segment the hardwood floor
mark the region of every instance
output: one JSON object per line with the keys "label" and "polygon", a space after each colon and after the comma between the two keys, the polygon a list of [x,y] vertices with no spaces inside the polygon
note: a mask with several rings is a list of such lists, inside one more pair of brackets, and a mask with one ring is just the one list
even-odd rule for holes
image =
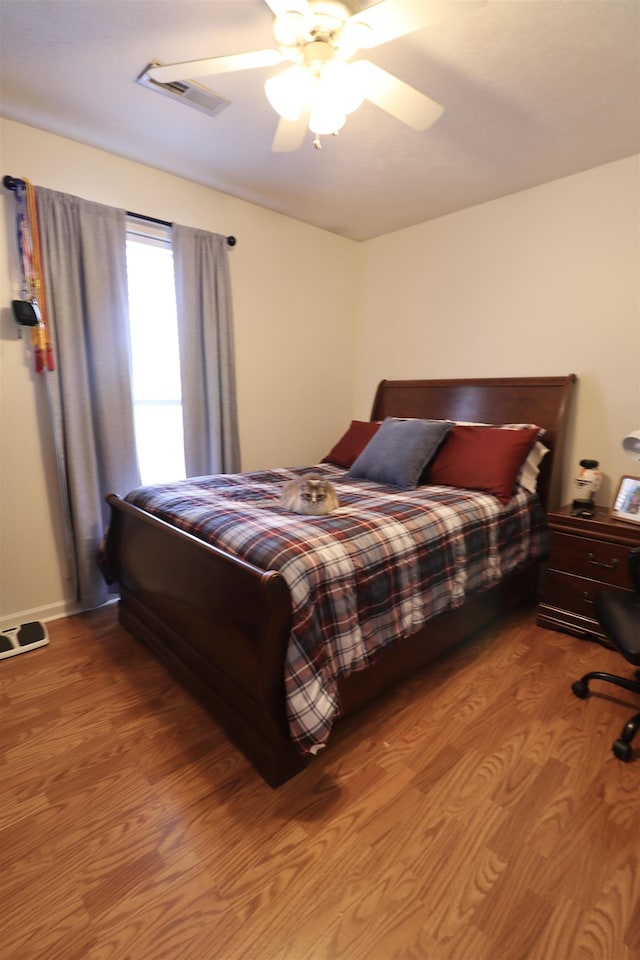
{"label": "hardwood floor", "polygon": [[591,668],[627,672],[623,659],[600,646],[536,627],[532,611],[518,612],[340,726],[328,751],[299,776],[275,792],[264,784],[200,706],[166,674],[165,669],[118,626],[114,607],[49,624],[51,645],[0,663],[2,826],[0,831],[1,955],[4,960],[448,960],[636,960],[640,957],[640,759],[623,765],[609,747],[637,705],[632,694],[610,688],[581,701],[572,696],[569,683]]}

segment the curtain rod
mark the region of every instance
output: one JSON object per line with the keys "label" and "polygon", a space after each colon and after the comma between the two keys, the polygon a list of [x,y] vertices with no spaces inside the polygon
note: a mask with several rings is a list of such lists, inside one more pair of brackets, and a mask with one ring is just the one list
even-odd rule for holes
{"label": "curtain rod", "polygon": [[[133,211],[126,211],[127,215],[139,219],[165,226],[172,227],[173,223],[164,220],[132,212]],[[22,180],[5,175],[3,179],[3,184],[5,188],[14,192],[19,184],[25,185]],[[226,236],[228,246],[232,247],[236,245],[237,241],[235,236]]]}

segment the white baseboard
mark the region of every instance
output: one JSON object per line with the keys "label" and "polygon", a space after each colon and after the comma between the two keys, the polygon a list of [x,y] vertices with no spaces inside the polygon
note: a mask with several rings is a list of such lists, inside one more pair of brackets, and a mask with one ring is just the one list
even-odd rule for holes
{"label": "white baseboard", "polygon": [[20,611],[0,616],[0,630],[4,630],[10,627],[34,621],[46,622],[70,616],[80,612],[80,609],[75,601],[60,601],[53,604]]}

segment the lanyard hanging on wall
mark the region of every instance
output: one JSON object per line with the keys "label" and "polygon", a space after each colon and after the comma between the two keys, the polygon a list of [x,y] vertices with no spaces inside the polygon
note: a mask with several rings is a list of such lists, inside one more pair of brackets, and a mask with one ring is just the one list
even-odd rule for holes
{"label": "lanyard hanging on wall", "polygon": [[39,382],[43,384],[47,400],[49,417],[53,439],[69,574],[77,595],[78,577],[74,538],[70,509],[62,429],[54,412],[54,404],[52,398],[52,379],[46,374],[55,369],[53,353],[49,337],[49,328],[43,276],[35,189],[27,180],[4,176],[3,185],[16,194],[16,219],[18,252],[22,277],[22,299],[11,301],[16,322],[31,329],[31,341],[33,346],[36,372],[45,374]]}
{"label": "lanyard hanging on wall", "polygon": [[16,220],[18,251],[22,278],[22,300],[12,300],[12,308],[17,324],[31,327],[31,341],[34,353],[35,371],[40,374],[45,368],[51,371],[55,368],[52,348],[49,336],[49,328],[43,279],[35,191],[32,185],[27,180],[15,180],[16,206]]}

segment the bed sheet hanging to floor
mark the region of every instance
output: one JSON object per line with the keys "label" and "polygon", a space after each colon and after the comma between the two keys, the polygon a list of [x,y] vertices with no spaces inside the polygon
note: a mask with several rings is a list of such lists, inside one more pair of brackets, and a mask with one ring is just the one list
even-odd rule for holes
{"label": "bed sheet hanging to floor", "polygon": [[[303,753],[314,753],[325,744],[340,709],[337,679],[372,664],[382,650],[423,627],[432,617],[460,606],[470,595],[485,590],[546,552],[547,538],[544,513],[537,497],[520,490],[506,506],[490,495],[445,487],[423,486],[409,491],[349,477],[343,469],[324,463],[313,468],[278,470],[200,478],[137,489],[126,497],[129,502],[187,532],[262,569],[278,571],[286,581],[292,597],[292,623],[285,668],[286,703],[291,736]],[[283,483],[311,469],[332,481],[339,495],[340,507],[328,516],[302,516],[286,512],[277,505]]]}

